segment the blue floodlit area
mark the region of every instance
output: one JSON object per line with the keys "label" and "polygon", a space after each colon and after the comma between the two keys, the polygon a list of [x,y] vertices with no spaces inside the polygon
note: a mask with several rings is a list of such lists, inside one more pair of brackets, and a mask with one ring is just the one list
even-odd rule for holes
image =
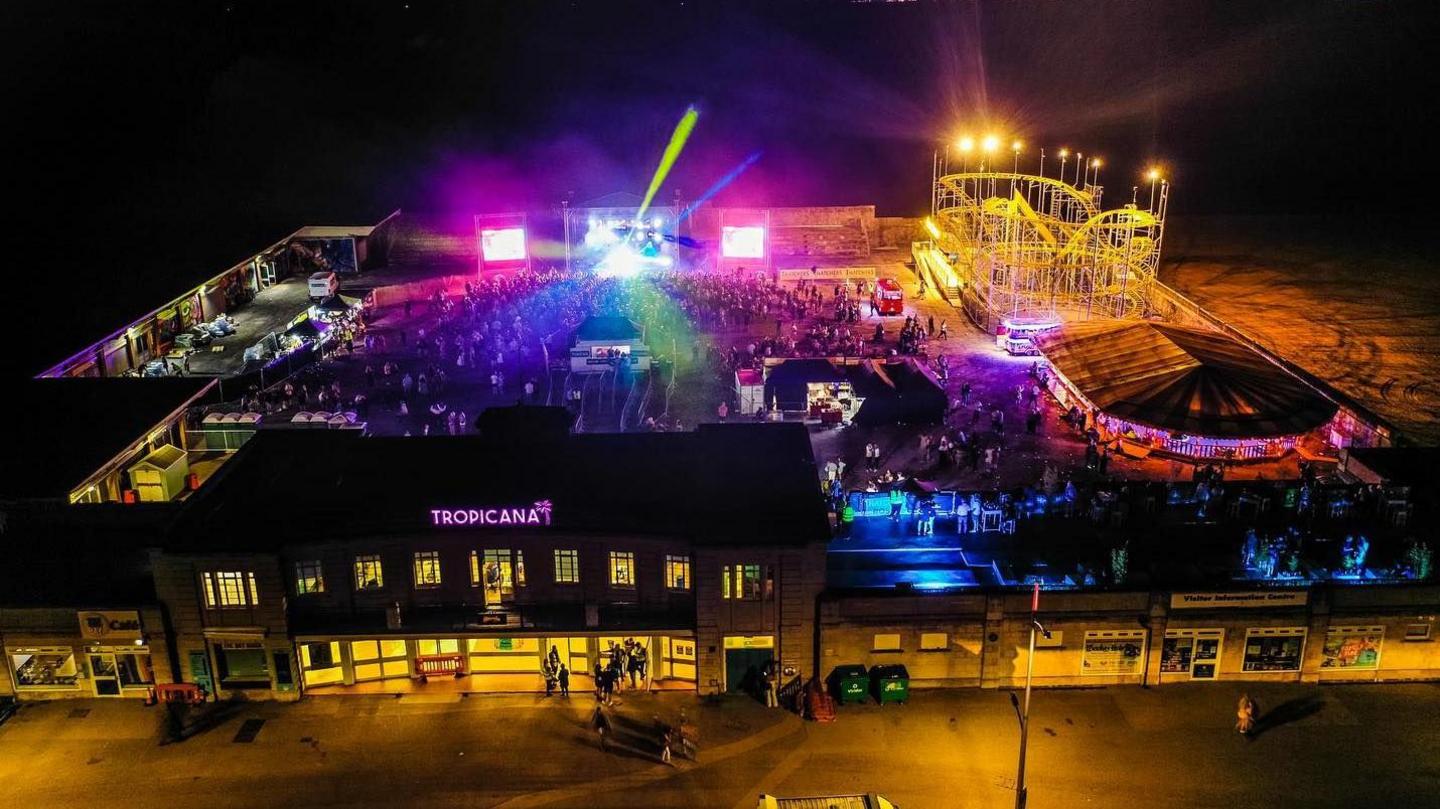
{"label": "blue floodlit area", "polygon": [[[1046,588],[1075,587],[1084,577],[1050,569],[1044,562],[1022,561],[1017,549],[1018,517],[1041,516],[1055,505],[1040,496],[1019,504],[1006,495],[989,500],[953,492],[901,493],[893,500],[890,492],[852,492],[848,501],[856,516],[853,521],[839,530],[828,551],[827,580],[831,587],[842,589],[909,589],[934,592],[974,587],[1039,583]],[[899,515],[891,514],[898,501]]]}

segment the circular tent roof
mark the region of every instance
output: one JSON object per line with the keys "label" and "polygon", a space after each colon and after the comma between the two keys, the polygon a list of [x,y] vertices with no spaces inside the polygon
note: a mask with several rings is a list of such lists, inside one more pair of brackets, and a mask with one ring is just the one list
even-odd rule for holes
{"label": "circular tent roof", "polygon": [[1099,410],[1117,418],[1183,434],[1234,439],[1299,435],[1329,422],[1338,407],[1254,351],[1219,333],[1151,321],[1091,321],[1071,323],[1035,336],[1033,341],[1052,366]]}

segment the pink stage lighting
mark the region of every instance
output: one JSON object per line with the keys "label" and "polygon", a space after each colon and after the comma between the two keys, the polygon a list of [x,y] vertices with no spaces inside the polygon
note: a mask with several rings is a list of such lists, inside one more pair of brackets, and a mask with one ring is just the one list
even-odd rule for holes
{"label": "pink stage lighting", "polygon": [[481,246],[483,262],[492,262],[524,261],[526,257],[526,236],[524,227],[506,227],[508,228],[481,229]]}
{"label": "pink stage lighting", "polygon": [[761,259],[765,257],[766,229],[762,226],[723,226],[721,240],[722,256],[728,258],[738,258]]}

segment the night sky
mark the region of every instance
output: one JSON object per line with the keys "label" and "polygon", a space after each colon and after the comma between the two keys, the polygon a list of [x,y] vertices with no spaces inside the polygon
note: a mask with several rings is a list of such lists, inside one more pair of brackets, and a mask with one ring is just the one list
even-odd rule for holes
{"label": "night sky", "polygon": [[762,158],[719,198],[729,204],[875,203],[881,214],[915,215],[927,208],[930,152],[941,140],[990,130],[1053,150],[1062,145],[1106,158],[1102,182],[1119,194],[1155,159],[1174,181],[1176,214],[1434,211],[1433,183],[1440,155],[1432,129],[1437,73],[1427,55],[1440,31],[1430,2],[917,2],[909,3],[545,0],[494,2],[6,2],[1,10],[9,193],[7,329],[22,337],[5,361],[33,371],[300,225],[373,221],[392,210],[476,212],[549,207],[566,194],[579,201],[618,190],[642,192],[670,130],[689,103],[702,110],[699,125],[664,194],[696,194],[754,151]]}

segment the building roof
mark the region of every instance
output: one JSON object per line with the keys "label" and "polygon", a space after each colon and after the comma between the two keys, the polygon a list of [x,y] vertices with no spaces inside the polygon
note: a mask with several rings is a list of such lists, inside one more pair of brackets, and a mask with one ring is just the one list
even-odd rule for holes
{"label": "building roof", "polygon": [[68,378],[23,380],[9,384],[0,400],[0,420],[7,428],[6,452],[0,453],[0,500],[62,499],[118,456],[132,448],[172,414],[194,402],[216,384],[212,378]]}
{"label": "building roof", "polygon": [[300,229],[292,235],[296,238],[317,238],[328,239],[350,237],[368,237],[375,229],[376,225],[354,225],[352,226],[307,226]]}
{"label": "building roof", "polygon": [[1216,332],[1147,321],[1093,321],[1070,323],[1032,338],[1051,365],[1100,411],[1120,419],[1189,435],[1223,438],[1261,438],[1301,434],[1327,423],[1338,410],[1333,403],[1244,345]]}
{"label": "building roof", "polygon": [[767,403],[774,399],[783,410],[804,409],[809,384],[849,381],[857,394],[865,400],[855,418],[861,424],[884,424],[891,423],[924,424],[935,423],[943,417],[947,401],[943,388],[910,357],[889,361],[866,360],[859,362],[844,362],[821,358],[792,358],[777,362],[769,367],[765,382],[764,393]]}
{"label": "building roof", "polygon": [[351,431],[261,431],[187,503],[167,545],[177,549],[264,549],[299,542],[336,537],[412,534],[440,530],[432,526],[431,510],[528,507],[542,500],[551,503],[552,526],[530,530],[670,536],[706,541],[800,544],[825,541],[830,534],[807,431],[801,424],[762,425],[706,425],[694,432],[573,435],[527,442],[490,440],[482,436],[409,438],[363,437]]}
{"label": "building roof", "polygon": [[630,319],[617,316],[589,316],[580,324],[575,333],[576,340],[603,341],[628,340],[640,339],[641,329]]}

